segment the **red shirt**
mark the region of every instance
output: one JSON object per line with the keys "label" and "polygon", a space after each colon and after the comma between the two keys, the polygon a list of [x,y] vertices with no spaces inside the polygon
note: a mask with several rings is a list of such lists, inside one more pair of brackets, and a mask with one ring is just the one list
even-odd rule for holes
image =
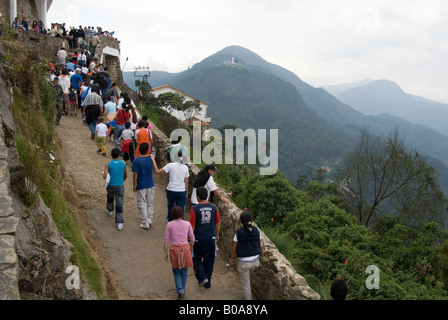
{"label": "red shirt", "polygon": [[[190,211],[190,223],[194,228],[196,225],[196,213],[192,207]],[[216,211],[215,222],[214,220],[215,224],[216,224],[221,222],[220,217],[219,211],[217,207],[216,206]],[[210,202],[206,202],[204,203],[200,203],[203,204],[208,204]]]}
{"label": "red shirt", "polygon": [[128,122],[131,117],[131,113],[130,112],[123,109],[119,109],[121,110],[117,110],[117,114],[116,125],[123,125],[127,122]]}

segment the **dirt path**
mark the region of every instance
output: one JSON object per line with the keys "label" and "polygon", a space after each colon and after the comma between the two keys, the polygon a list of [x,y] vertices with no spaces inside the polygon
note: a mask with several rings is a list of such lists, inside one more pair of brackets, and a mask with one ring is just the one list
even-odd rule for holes
{"label": "dirt path", "polygon": [[[166,175],[154,174],[156,187],[154,220],[151,230],[141,230],[137,211],[136,196],[132,189],[132,176],[131,167],[127,166],[128,178],[125,182],[124,227],[122,231],[117,231],[113,218],[106,215],[106,198],[105,181],[102,177],[104,166],[111,159],[110,150],[114,147],[112,142],[107,143],[107,157],[97,154],[95,142],[90,139],[90,131],[83,125],[79,113],[78,116],[63,116],[57,130],[58,136],[62,143],[62,162],[67,178],[71,180],[80,199],[79,218],[83,234],[96,256],[105,276],[107,296],[111,299],[138,299],[171,300],[177,298],[170,263],[163,260],[163,240],[166,223],[166,201],[165,190],[167,183]],[[194,300],[239,300],[243,299],[236,270],[226,267],[227,259],[220,253],[216,259],[211,289],[199,288],[192,268],[189,269],[185,299]],[[189,219],[190,214],[186,213],[185,220]]]}

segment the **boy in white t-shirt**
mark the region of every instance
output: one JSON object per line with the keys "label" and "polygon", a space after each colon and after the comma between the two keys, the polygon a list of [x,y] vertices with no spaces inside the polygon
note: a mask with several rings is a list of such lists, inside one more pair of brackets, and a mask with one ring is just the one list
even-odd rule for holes
{"label": "boy in white t-shirt", "polygon": [[103,154],[101,155],[106,156],[106,142],[107,132],[108,128],[107,127],[105,123],[104,125],[104,119],[100,116],[97,121],[97,124],[95,132],[95,137],[98,148],[97,152]]}
{"label": "boy in white t-shirt", "polygon": [[205,187],[207,191],[207,197],[206,201],[210,201],[210,195],[211,193],[219,199],[224,202],[228,203],[229,199],[221,195],[221,194],[216,184],[215,184],[213,176],[218,170],[213,164],[209,164],[203,169],[199,172],[196,178],[193,183],[193,188],[191,198],[191,206],[198,204],[199,202],[196,196],[196,189],[199,187]]}
{"label": "boy in white t-shirt", "polygon": [[168,207],[167,222],[174,220],[171,215],[171,211],[174,206],[178,206],[182,208],[182,218],[184,218],[184,214],[185,206],[188,195],[188,188],[189,170],[187,165],[177,162],[173,162],[169,163],[160,169],[158,168],[153,154],[150,155],[153,161],[153,168],[156,173],[167,173],[169,176],[169,180],[168,185],[166,189],[166,194]]}

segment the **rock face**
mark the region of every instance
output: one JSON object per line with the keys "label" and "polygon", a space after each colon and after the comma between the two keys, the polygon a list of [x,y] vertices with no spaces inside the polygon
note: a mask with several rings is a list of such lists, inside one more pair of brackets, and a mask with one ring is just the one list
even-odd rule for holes
{"label": "rock face", "polygon": [[[25,206],[21,199],[14,191],[24,185],[24,183],[31,184],[24,176],[15,143],[15,135],[16,129],[11,111],[12,101],[8,83],[8,79],[2,65],[0,65],[0,208],[0,300],[37,299],[97,299],[96,295],[90,291],[84,279],[79,279],[79,288],[70,282],[73,272],[68,269],[71,265],[72,251],[72,245],[62,237],[51,216],[51,211],[38,196],[32,208]],[[0,45],[0,57],[4,54]]]}

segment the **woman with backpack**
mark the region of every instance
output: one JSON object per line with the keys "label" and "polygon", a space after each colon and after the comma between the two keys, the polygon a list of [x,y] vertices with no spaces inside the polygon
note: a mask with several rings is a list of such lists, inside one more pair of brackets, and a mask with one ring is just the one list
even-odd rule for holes
{"label": "woman with backpack", "polygon": [[117,110],[117,112],[115,116],[116,123],[113,138],[116,149],[117,147],[121,152],[121,148],[119,144],[119,136],[120,138],[122,131],[126,130],[125,126],[126,122],[130,122],[129,121],[132,116],[129,110],[129,105],[124,102],[122,103],[121,109]]}
{"label": "woman with backpack", "polygon": [[252,215],[247,211],[243,211],[240,216],[240,222],[243,227],[237,230],[233,240],[233,245],[229,261],[229,265],[233,265],[234,258],[236,253],[238,260],[237,268],[243,292],[244,300],[252,300],[250,277],[251,272],[259,267],[259,256],[261,252],[260,233],[257,227],[252,224]]}

